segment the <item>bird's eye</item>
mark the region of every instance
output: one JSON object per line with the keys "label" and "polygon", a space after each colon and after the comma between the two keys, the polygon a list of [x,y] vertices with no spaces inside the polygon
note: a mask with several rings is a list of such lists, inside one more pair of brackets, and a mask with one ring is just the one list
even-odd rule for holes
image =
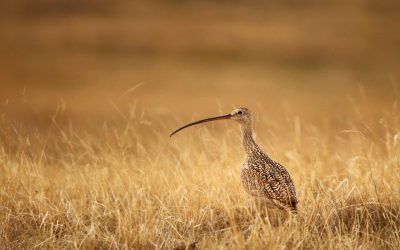
{"label": "bird's eye", "polygon": [[239,111],[238,114],[241,115],[244,113],[241,111]]}

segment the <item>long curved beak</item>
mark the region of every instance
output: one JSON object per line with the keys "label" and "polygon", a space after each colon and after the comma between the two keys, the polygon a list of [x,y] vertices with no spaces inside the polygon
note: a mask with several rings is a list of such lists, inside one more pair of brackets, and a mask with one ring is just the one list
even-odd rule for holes
{"label": "long curved beak", "polygon": [[196,125],[201,123],[213,121],[218,120],[229,119],[233,116],[231,114],[227,114],[227,115],[220,116],[204,119],[188,124],[174,131],[170,136],[171,137],[175,134],[181,130],[182,130],[190,126]]}

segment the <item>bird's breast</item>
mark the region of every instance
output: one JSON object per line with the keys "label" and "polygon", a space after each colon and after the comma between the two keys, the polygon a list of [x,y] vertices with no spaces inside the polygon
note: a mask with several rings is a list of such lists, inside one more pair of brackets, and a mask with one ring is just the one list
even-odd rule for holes
{"label": "bird's breast", "polygon": [[244,187],[247,192],[253,195],[259,195],[259,186],[258,179],[256,175],[257,174],[255,170],[251,168],[248,164],[243,164],[241,170],[241,180]]}

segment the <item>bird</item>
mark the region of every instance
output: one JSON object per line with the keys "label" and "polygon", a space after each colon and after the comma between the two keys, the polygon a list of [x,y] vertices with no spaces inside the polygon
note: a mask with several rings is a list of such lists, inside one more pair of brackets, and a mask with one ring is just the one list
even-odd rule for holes
{"label": "bird", "polygon": [[258,145],[254,139],[252,129],[252,114],[248,108],[237,108],[230,113],[225,115],[208,118],[196,121],[183,126],[174,131],[170,136],[171,137],[178,132],[188,127],[202,123],[220,120],[233,120],[239,123],[242,136],[242,141],[245,154],[245,159],[242,165],[240,175],[241,181],[246,191],[251,195],[262,199],[265,203],[267,207],[273,207],[288,211],[296,215],[298,211],[297,205],[298,203],[295,186],[289,173],[284,166],[270,158]]}

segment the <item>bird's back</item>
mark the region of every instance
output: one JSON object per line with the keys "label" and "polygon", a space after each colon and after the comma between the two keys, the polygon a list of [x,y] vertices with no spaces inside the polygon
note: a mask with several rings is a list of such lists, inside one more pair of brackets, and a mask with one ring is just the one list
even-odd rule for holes
{"label": "bird's back", "polygon": [[283,166],[269,158],[264,152],[260,151],[249,154],[243,165],[241,172],[241,178],[244,186],[249,193],[255,196],[265,197],[279,207],[289,209],[296,213],[297,209],[297,201],[295,188],[292,180],[287,170]]}

